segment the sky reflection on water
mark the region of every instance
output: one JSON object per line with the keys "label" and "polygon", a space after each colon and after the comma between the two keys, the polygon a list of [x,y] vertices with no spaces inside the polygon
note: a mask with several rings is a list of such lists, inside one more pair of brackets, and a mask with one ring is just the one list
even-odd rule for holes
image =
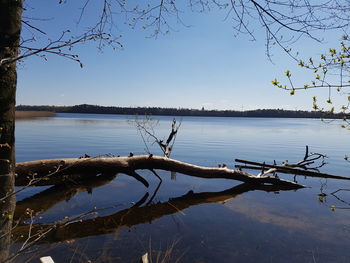
{"label": "sky reflection on water", "polygon": [[[258,190],[243,193],[225,201],[200,203],[153,220],[149,222],[120,227],[116,224],[115,229],[108,233],[40,244],[41,251],[47,251],[58,262],[79,262],[87,257],[94,262],[137,262],[140,256],[151,246],[153,250],[164,250],[176,241],[173,258],[182,256],[180,262],[347,262],[350,255],[349,245],[350,229],[350,209],[337,209],[350,207],[329,194],[339,188],[350,188],[350,182],[298,177],[298,182],[313,187],[296,191],[265,192]],[[348,176],[349,164],[342,159],[349,149],[350,133],[334,123],[326,125],[318,120],[303,119],[215,118],[183,117],[172,157],[191,163],[209,166],[225,163],[232,167],[234,158],[271,162],[288,160],[292,162],[303,158],[306,144],[310,146],[310,150],[326,154],[330,157],[324,171],[339,175]],[[18,121],[16,135],[18,161],[80,156],[86,153],[93,156],[109,153],[127,155],[131,151],[137,154],[144,153],[144,146],[138,132],[126,121],[133,118],[129,116],[61,114],[56,118]],[[141,173],[152,185],[147,189],[134,179],[122,174],[117,176],[111,183],[80,192],[52,206],[42,216],[41,223],[47,224],[68,216],[76,215],[90,210],[94,207],[100,208],[118,206],[114,209],[101,211],[100,216],[108,216],[127,209],[148,191],[150,197],[159,182],[147,170]],[[240,184],[224,180],[206,180],[178,174],[175,181],[170,179],[170,172],[159,172],[164,180],[153,202],[167,203],[170,198],[179,198],[191,190],[195,193],[224,191]],[[166,137],[170,127],[171,117],[157,117],[160,121],[157,131],[161,137]],[[17,200],[22,200],[40,190],[26,190]],[[318,200],[321,185],[323,192],[328,194],[323,203]],[[350,202],[350,194],[341,191],[338,196]],[[330,205],[334,205],[338,208],[333,212]],[[285,175],[287,179],[292,180],[291,176]]]}

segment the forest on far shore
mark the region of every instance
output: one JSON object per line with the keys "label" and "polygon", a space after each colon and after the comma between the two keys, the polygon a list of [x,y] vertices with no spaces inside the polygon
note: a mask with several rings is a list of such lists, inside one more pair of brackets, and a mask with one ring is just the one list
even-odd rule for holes
{"label": "forest on far shore", "polygon": [[201,109],[173,108],[151,107],[127,107],[105,106],[82,104],[81,105],[67,106],[56,106],[42,105],[38,106],[22,105],[15,106],[17,111],[46,111],[60,113],[78,113],[101,114],[110,114],[133,115],[149,115],[172,116],[196,116],[219,117],[262,117],[285,118],[316,118],[339,119],[346,117],[343,113],[331,113],[320,111],[287,110],[279,109],[260,109],[243,111],[229,110],[207,110],[203,108]]}

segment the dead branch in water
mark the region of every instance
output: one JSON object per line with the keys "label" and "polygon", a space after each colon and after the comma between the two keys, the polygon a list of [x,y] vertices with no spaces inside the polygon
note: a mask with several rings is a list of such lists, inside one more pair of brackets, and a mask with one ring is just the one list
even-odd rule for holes
{"label": "dead branch in water", "polygon": [[[322,173],[318,170],[326,164],[325,160],[326,156],[322,154],[318,153],[309,153],[309,149],[307,145],[303,160],[293,163],[288,163],[288,161],[283,162],[281,165],[277,165],[275,161],[274,164],[268,164],[259,162],[249,161],[250,160],[235,159],[235,161],[240,163],[244,163],[246,165],[235,165],[235,168],[241,169],[261,170],[261,176],[264,176],[278,172],[281,173],[313,177],[324,178],[336,179],[345,180],[350,180],[350,177],[339,176],[326,173]],[[322,162],[319,165],[314,163],[318,160]]]}
{"label": "dead branch in water", "polygon": [[[148,187],[148,182],[135,171],[140,170],[151,170],[159,169],[169,171],[178,172],[184,174],[201,178],[212,179],[220,178],[225,179],[236,180],[251,184],[260,185],[267,184],[283,186],[287,186],[293,189],[303,188],[305,186],[289,181],[284,180],[273,176],[254,176],[248,173],[238,170],[234,170],[226,168],[213,168],[194,165],[165,157],[149,155],[137,155],[139,156],[119,157],[115,157],[107,158],[103,157],[95,158],[85,158],[81,159],[77,158],[59,159],[43,160],[18,163],[16,166],[16,186],[26,186],[31,179],[35,176],[35,178],[44,178],[38,182],[42,185],[58,184],[63,183],[68,180],[78,180],[83,177],[87,178],[106,173],[111,174],[121,172],[133,177]],[[57,170],[57,166],[61,168],[49,177],[46,176],[51,172]]]}

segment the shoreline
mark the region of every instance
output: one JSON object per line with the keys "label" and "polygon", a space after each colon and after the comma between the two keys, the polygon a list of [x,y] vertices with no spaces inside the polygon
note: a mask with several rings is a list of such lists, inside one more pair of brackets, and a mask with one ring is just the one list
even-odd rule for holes
{"label": "shoreline", "polygon": [[36,118],[49,117],[55,117],[56,115],[56,113],[47,111],[22,111],[16,110],[15,113],[15,119],[18,120],[32,119]]}
{"label": "shoreline", "polygon": [[321,118],[326,119],[339,119],[350,118],[349,114],[339,113],[333,113],[318,111],[311,111],[274,109],[261,109],[245,111],[225,110],[218,110],[192,109],[178,108],[144,107],[127,107],[103,106],[84,104],[80,105],[70,106],[52,106],[44,105],[40,106],[20,105],[16,106],[17,110],[26,111],[39,111],[57,113],[70,113],[93,114],[131,115],[136,115],[143,116],[141,115],[162,116],[182,116],[205,117],[244,117],[251,118],[249,117],[258,118],[310,118],[317,119]]}

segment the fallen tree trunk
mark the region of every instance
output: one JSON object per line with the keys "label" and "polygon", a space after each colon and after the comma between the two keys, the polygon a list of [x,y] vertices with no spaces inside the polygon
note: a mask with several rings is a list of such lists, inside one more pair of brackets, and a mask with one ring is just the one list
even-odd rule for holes
{"label": "fallen tree trunk", "polygon": [[16,186],[27,186],[31,181],[35,180],[42,185],[55,184],[62,183],[67,180],[73,180],[81,178],[82,174],[86,178],[95,176],[98,174],[124,173],[133,177],[148,187],[148,182],[135,172],[139,170],[147,169],[153,171],[156,169],[171,171],[201,178],[214,179],[218,178],[242,181],[246,183],[260,185],[267,184],[283,186],[287,186],[291,189],[296,189],[306,187],[296,183],[271,176],[264,176],[258,177],[242,171],[225,168],[212,168],[194,165],[165,157],[149,155],[139,155],[137,156],[104,158],[106,157],[90,158],[79,158],[57,159],[33,161],[17,163],[16,168]]}

